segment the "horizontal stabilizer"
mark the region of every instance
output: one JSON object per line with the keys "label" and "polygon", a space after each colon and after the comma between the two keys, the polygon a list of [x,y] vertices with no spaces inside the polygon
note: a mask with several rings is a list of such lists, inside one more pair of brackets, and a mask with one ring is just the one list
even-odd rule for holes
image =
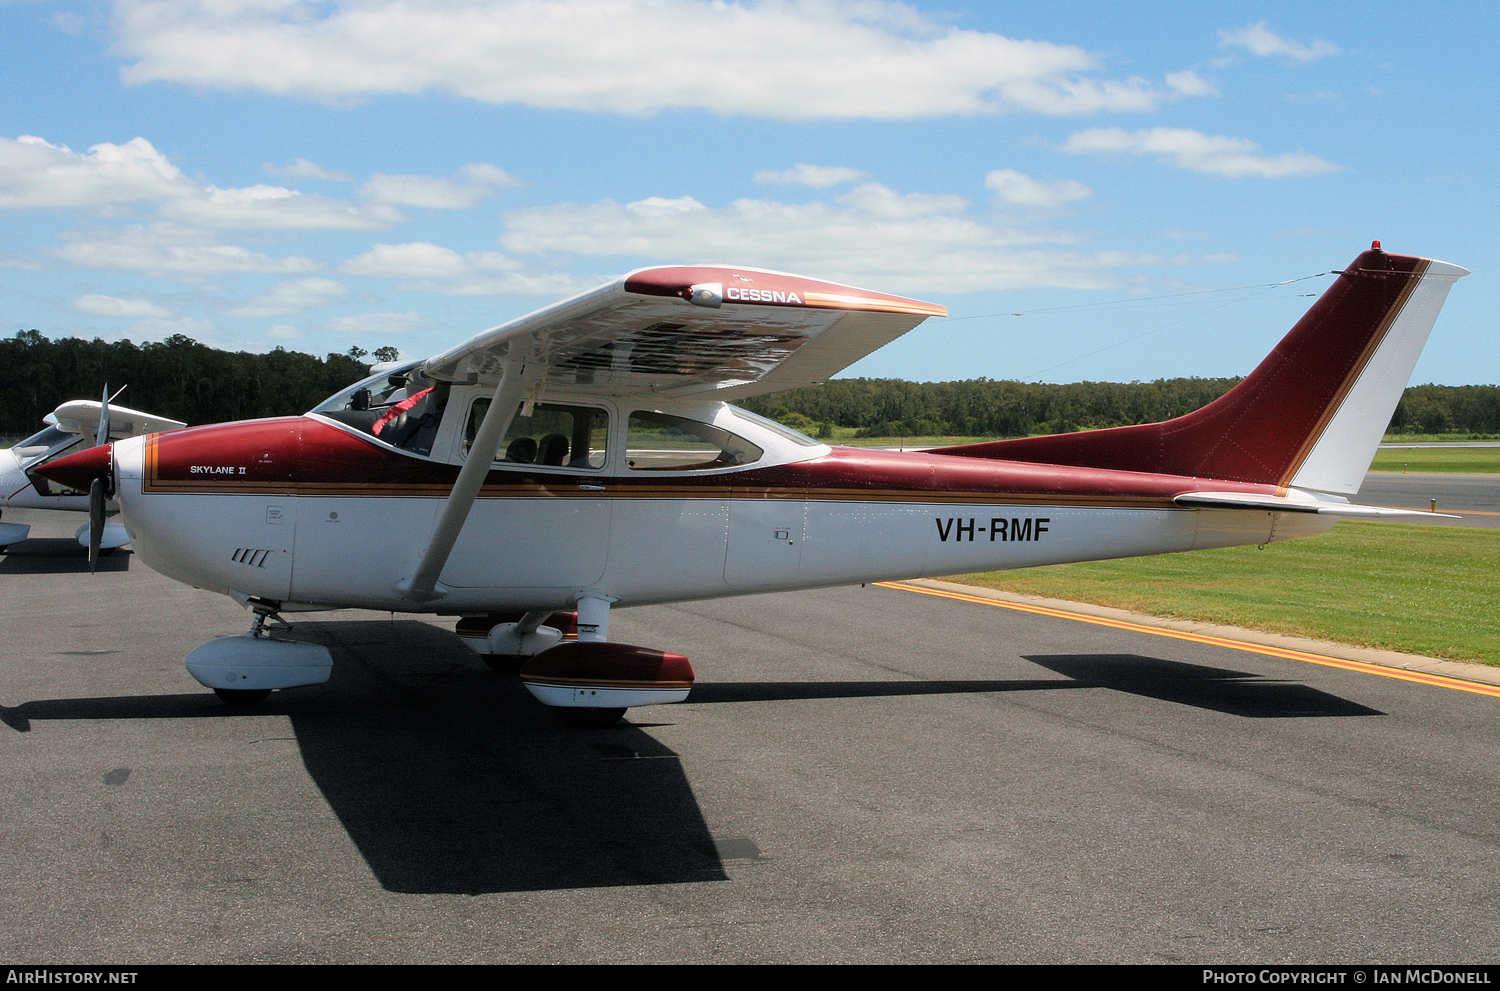
{"label": "horizontal stabilizer", "polygon": [[1284,496],[1237,492],[1192,492],[1173,497],[1177,504],[1192,507],[1240,509],[1267,511],[1313,513],[1340,517],[1363,518],[1386,518],[1409,517],[1458,519],[1458,516],[1415,510],[1355,505],[1346,502],[1318,499],[1304,493],[1294,492]]}

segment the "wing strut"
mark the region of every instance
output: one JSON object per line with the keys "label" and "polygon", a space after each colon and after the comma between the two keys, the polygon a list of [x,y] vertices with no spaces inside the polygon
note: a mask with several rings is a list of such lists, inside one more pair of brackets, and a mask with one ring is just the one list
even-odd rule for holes
{"label": "wing strut", "polygon": [[545,366],[539,363],[518,360],[505,362],[504,371],[432,536],[415,573],[409,578],[397,582],[394,587],[398,594],[411,601],[421,603],[437,601],[449,591],[437,581],[489,471],[505,435],[528,388],[538,383]]}

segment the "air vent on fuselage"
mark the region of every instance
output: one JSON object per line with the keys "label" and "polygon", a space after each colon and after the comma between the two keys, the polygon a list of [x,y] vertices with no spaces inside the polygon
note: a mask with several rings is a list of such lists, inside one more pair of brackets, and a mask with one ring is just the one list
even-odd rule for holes
{"label": "air vent on fuselage", "polygon": [[267,549],[241,548],[235,551],[231,558],[232,561],[254,567],[264,568],[266,559],[272,551]]}

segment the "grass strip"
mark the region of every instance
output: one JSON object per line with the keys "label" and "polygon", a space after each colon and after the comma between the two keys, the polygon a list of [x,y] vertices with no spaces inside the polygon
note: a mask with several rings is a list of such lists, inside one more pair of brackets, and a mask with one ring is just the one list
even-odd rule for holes
{"label": "grass strip", "polygon": [[1086,602],[1160,616],[1224,624],[1365,646],[1500,666],[1500,529],[1343,521],[1327,534],[1268,545],[1264,550],[1246,547],[955,576],[950,580],[1025,594]]}
{"label": "grass strip", "polygon": [[1500,448],[1386,448],[1377,452],[1371,469],[1375,471],[1461,473],[1500,473]]}

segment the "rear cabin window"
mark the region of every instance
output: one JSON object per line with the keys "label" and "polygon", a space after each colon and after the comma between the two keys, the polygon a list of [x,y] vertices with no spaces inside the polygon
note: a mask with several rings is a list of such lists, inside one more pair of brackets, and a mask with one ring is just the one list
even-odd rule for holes
{"label": "rear cabin window", "polygon": [[[523,403],[512,421],[496,458],[497,462],[589,469],[604,468],[607,452],[608,416],[604,409],[543,403],[534,403],[530,409]],[[489,398],[473,401],[465,427],[462,448],[466,457],[491,403]]]}
{"label": "rear cabin window", "polygon": [[738,436],[711,424],[653,411],[636,411],[629,416],[626,458],[628,468],[639,471],[684,470],[708,470],[753,464],[763,456],[763,449]]}

